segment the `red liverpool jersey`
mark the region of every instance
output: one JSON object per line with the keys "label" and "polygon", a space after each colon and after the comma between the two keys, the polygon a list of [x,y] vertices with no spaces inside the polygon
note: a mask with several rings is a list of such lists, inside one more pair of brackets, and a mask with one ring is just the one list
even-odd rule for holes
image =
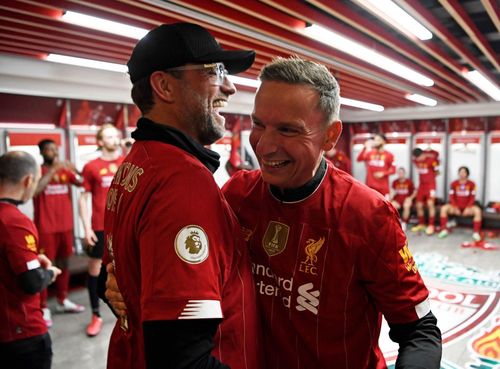
{"label": "red liverpool jersey", "polygon": [[[47,233],[54,233],[65,232],[73,229],[73,217],[70,188],[70,184],[78,185],[79,183],[74,173],[61,167],[53,176],[49,183],[43,191],[33,199],[34,205],[34,222],[40,232]],[[49,168],[43,165],[41,167],[42,176],[46,174]]]}
{"label": "red liverpool jersey", "polygon": [[424,154],[419,157],[413,160],[419,174],[419,185],[433,186],[435,187],[436,182],[437,168],[439,164],[438,160],[434,154]]}
{"label": "red liverpool jersey", "polygon": [[[394,156],[389,151],[381,151],[374,149],[366,151],[364,147],[358,156],[357,161],[365,161],[367,170],[366,181],[366,185],[376,190],[382,194],[385,195],[389,193],[389,176],[395,173]],[[385,175],[381,178],[376,178],[373,174],[377,172],[381,172]]]}
{"label": "red liverpool jersey", "polygon": [[287,203],[273,197],[258,171],[240,171],[227,182],[222,190],[239,220],[250,250],[265,336],[266,364],[268,369],[323,368],[387,368],[378,344],[381,318],[380,311],[391,324],[412,322],[429,313],[428,292],[419,274],[400,226],[397,212],[383,197],[329,164],[324,178],[316,191],[304,200]]}
{"label": "red liverpool jersey", "polygon": [[331,157],[327,157],[333,164],[336,167],[350,174],[351,172],[351,161],[347,155],[342,151],[341,150],[337,150],[335,154]]}
{"label": "red liverpool jersey", "polygon": [[18,276],[27,271],[41,267],[37,257],[37,247],[38,233],[32,221],[15,206],[9,203],[0,202],[0,314],[0,343],[9,342],[28,338],[44,334],[47,330],[40,306],[40,294],[27,294],[21,289]]}
{"label": "red liverpool jersey", "polygon": [[108,194],[106,210],[105,243],[106,247],[103,263],[113,259],[117,281],[127,307],[127,330],[122,330],[118,321],[111,336],[108,358],[108,368],[145,368],[142,329],[143,321],[223,318],[214,339],[215,347],[211,353],[233,369],[261,369],[257,347],[259,329],[255,293],[247,250],[241,237],[240,228],[234,215],[216,184],[210,171],[197,159],[185,151],[168,144],[152,141],[137,141],[116,174]]}
{"label": "red liverpool jersey", "polygon": [[107,193],[112,181],[113,177],[122,161],[123,161],[123,157],[116,158],[118,159],[108,161],[101,158],[94,159],[85,165],[82,172],[83,180],[83,186],[86,192],[90,192],[92,195],[92,229],[95,231],[100,231],[104,230],[104,212]]}
{"label": "red liverpool jersey", "polygon": [[474,182],[470,180],[467,180],[463,182],[459,180],[455,180],[450,184],[449,198],[450,204],[457,207],[461,209],[474,205],[475,198],[476,194],[476,186]]}
{"label": "red liverpool jersey", "polygon": [[413,183],[410,179],[406,178],[402,180],[400,179],[393,180],[392,187],[394,191],[394,200],[396,201],[401,205],[403,204],[404,200],[408,197],[413,194],[415,188]]}

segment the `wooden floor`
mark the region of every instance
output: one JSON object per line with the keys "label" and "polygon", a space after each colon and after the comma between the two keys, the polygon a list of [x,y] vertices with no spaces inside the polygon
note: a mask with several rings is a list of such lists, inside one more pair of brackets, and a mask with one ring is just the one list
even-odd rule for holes
{"label": "wooden floor", "polygon": [[[475,365],[484,369],[493,368],[500,364],[500,356],[497,362],[489,357],[475,343],[481,338],[488,341],[489,334],[500,326],[500,310],[498,304],[500,293],[500,250],[485,250],[478,248],[461,248],[462,241],[471,241],[471,229],[455,229],[448,238],[441,240],[435,236],[409,234],[409,244],[419,266],[420,271],[433,294],[431,302],[432,308],[439,320],[439,324],[445,340],[442,369],[468,369]],[[53,315],[54,324],[50,331],[53,342],[54,355],[52,369],[105,369],[108,342],[115,318],[104,304],[101,309],[104,321],[103,330],[99,336],[90,338],[85,335],[85,328],[90,319],[89,302],[86,289],[80,288],[72,292],[70,297],[73,301],[85,305],[88,310],[79,314],[71,314]],[[388,357],[393,356],[394,348],[384,332],[380,343]],[[490,240],[500,245],[500,238]],[[496,347],[496,356],[500,355],[500,348]],[[55,304],[52,298],[48,304]],[[493,340],[490,347],[496,345]]]}

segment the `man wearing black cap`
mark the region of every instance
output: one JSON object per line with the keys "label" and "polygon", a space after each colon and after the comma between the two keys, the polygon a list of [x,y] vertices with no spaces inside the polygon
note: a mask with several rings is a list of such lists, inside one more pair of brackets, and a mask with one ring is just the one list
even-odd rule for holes
{"label": "man wearing black cap", "polygon": [[228,72],[236,74],[249,68],[255,57],[254,51],[224,51],[208,31],[197,25],[185,23],[158,26],[137,43],[128,63],[130,77],[133,84],[132,98],[142,113],[133,136],[135,143],[114,178],[108,194],[105,221],[106,264],[114,268],[118,285],[123,294],[126,313],[116,324],[111,338],[108,356],[108,368],[260,368],[260,352],[257,348],[258,328],[254,289],[249,260],[237,220],[224,199],[212,176],[219,164],[219,155],[205,148],[224,134],[224,117],[218,113],[236,90],[227,77]]}

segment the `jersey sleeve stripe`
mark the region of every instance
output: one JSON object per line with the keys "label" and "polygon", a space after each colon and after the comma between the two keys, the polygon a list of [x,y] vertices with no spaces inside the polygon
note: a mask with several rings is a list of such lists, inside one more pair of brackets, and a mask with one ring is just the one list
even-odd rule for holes
{"label": "jersey sleeve stripe", "polygon": [[26,263],[27,267],[27,270],[32,270],[40,267],[41,265],[38,259],[34,259]]}
{"label": "jersey sleeve stripe", "polygon": [[419,319],[423,317],[429,313],[431,311],[429,299],[427,299],[415,306],[415,310],[417,315]]}
{"label": "jersey sleeve stripe", "polygon": [[206,319],[223,318],[220,301],[216,300],[189,300],[178,318],[179,319]]}

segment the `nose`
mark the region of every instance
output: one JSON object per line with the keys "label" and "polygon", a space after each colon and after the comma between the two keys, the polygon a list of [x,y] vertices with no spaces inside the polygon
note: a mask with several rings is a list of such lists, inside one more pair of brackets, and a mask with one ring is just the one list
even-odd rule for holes
{"label": "nose", "polygon": [[228,95],[233,95],[237,91],[235,86],[230,80],[227,75],[224,78],[223,82],[220,86],[221,91]]}
{"label": "nose", "polygon": [[261,131],[252,130],[250,137],[250,141],[253,149],[257,156],[262,157],[270,156],[278,151],[279,143],[279,137],[268,129],[265,129]]}

